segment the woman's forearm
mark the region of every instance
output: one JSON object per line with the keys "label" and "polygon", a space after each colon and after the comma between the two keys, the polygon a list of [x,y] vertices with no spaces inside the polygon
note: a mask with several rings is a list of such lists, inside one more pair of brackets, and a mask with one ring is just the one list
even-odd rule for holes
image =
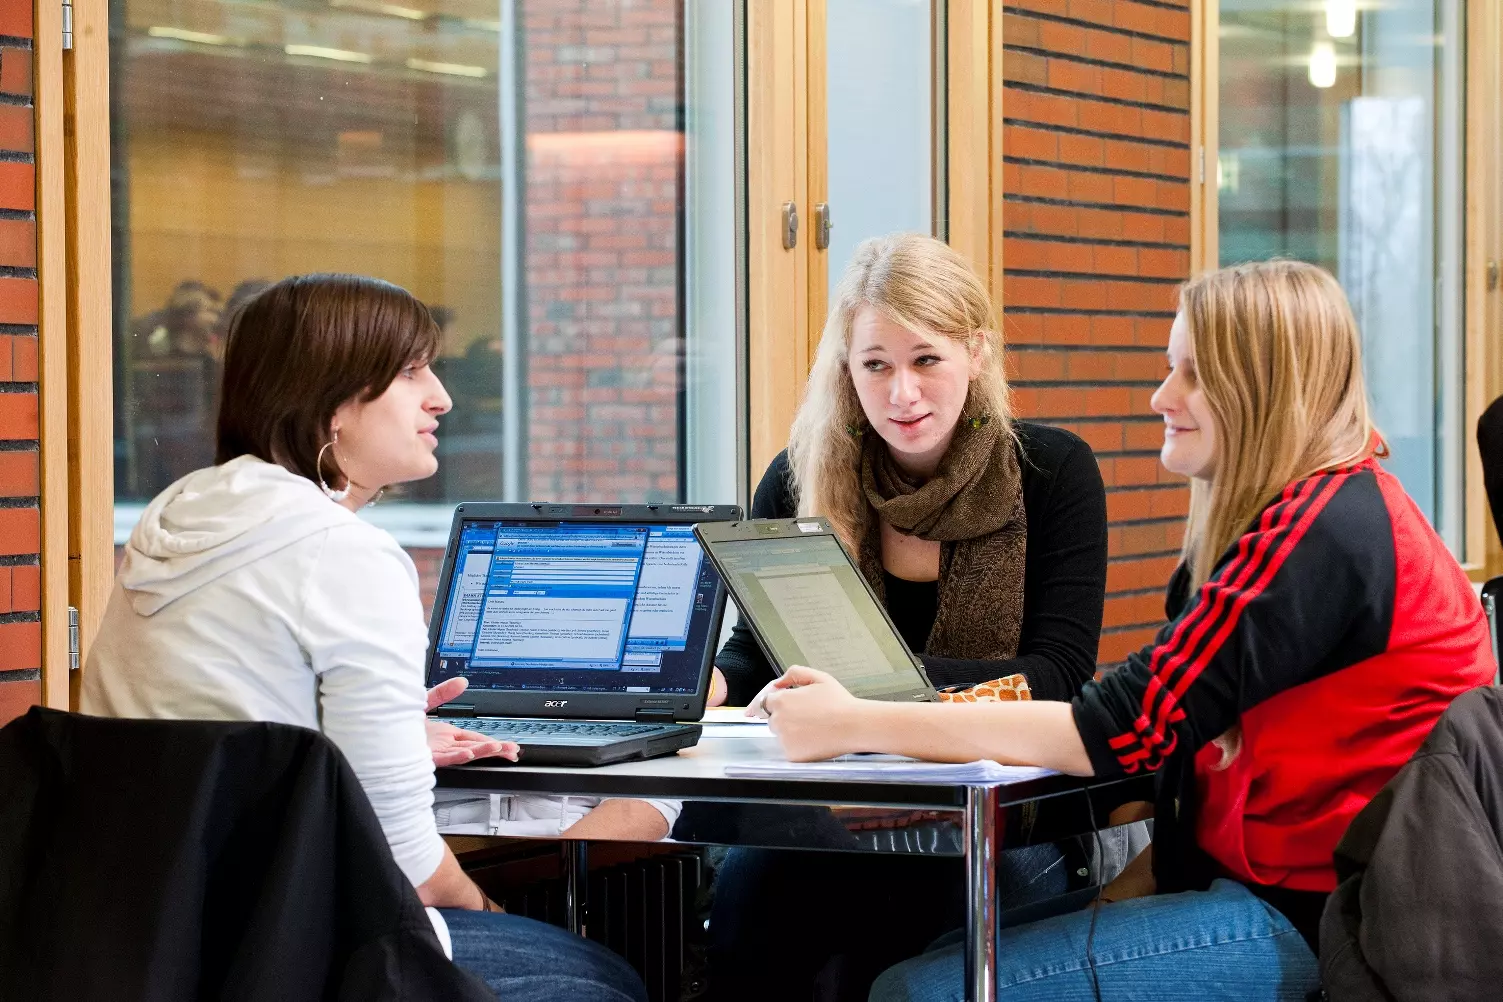
{"label": "woman's forearm", "polygon": [[905,704],[863,700],[857,703],[852,740],[862,750],[904,755],[931,761],[962,762],[989,759],[1005,764],[1036,765],[1075,775],[1092,776],[1093,769],[1068,703],[1024,701],[1018,702]]}

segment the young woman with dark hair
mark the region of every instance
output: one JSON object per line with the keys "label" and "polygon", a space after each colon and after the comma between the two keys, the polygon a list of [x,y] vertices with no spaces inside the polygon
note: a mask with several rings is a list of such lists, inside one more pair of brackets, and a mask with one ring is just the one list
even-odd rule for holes
{"label": "young woman with dark hair", "polygon": [[362,784],[401,868],[431,911],[440,939],[452,941],[452,957],[508,1000],[570,998],[619,1002],[645,998],[640,981],[620,957],[555,927],[500,913],[463,871],[438,834],[433,813],[434,759],[516,752],[498,742],[467,742],[457,729],[426,723],[422,671],[428,639],[414,565],[391,536],[357,517],[356,511],[390,485],[421,479],[436,472],[436,432],[451,400],[429,367],[440,337],[429,311],[406,291],[381,281],[346,275],[311,275],[282,280],[248,301],[231,322],[225,358],[215,466],[187,475],[150,502],[134,530],[84,674],[83,711],[121,717],[274,721],[320,730],[341,749]]}

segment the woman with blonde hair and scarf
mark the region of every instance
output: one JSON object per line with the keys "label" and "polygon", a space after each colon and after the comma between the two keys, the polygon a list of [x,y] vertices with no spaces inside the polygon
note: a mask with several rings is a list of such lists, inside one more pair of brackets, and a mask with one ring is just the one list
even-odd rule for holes
{"label": "woman with blonde hair and scarf", "polygon": [[[1099,469],[1087,444],[1069,431],[1015,420],[1011,410],[1000,327],[987,290],[964,258],[942,242],[919,234],[898,234],[861,243],[838,288],[786,451],[772,461],[755,493],[753,517],[823,516],[829,519],[937,687],[967,687],[997,679],[1010,696],[1068,702],[1094,673],[1103,607],[1106,563],[1105,497]],[[739,850],[722,867],[711,926],[718,998],[809,997],[813,982],[825,984],[824,997],[863,997],[872,978],[887,965],[918,952],[963,911],[963,882],[957,860],[852,858],[848,855]],[[1049,844],[1003,855],[1012,905],[1066,889],[1066,867],[1057,848]],[[734,704],[746,704],[774,674],[745,627],[739,627],[715,660]],[[776,942],[780,963],[766,965],[764,951]]]}
{"label": "woman with blonde hair and scarf", "polygon": [[[1309,264],[1276,260],[1223,269],[1187,283],[1168,342],[1169,373],[1151,401],[1165,422],[1162,464],[1195,482],[1182,564],[1169,585],[1168,624],[1153,643],[1068,704],[1043,702],[891,707],[855,699],[826,674],[798,667],[758,698],[791,759],[810,760],[856,751],[891,752],[935,760],[1036,764],[1083,776],[1154,773],[1159,780],[1149,893],[999,931],[998,999],[1054,998],[1301,1000],[1319,984],[1314,951],[1321,910],[1336,881],[1332,853],[1349,822],[1415,751],[1454,696],[1492,680],[1487,624],[1466,576],[1399,483],[1377,462],[1386,451],[1369,415],[1357,328],[1344,294],[1331,275]],[[929,1002],[962,997],[964,964],[958,944],[900,964],[877,980],[875,1002]]]}

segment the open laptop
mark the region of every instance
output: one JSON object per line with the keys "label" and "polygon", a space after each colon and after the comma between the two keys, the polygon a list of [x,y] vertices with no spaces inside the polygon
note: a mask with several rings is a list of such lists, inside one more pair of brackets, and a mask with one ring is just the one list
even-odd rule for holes
{"label": "open laptop", "polygon": [[825,671],[839,680],[853,694],[863,698],[898,701],[933,701],[936,696],[919,658],[911,652],[831,527],[823,517],[709,522],[696,526],[696,535],[726,583],[739,611],[779,675],[798,664]]}
{"label": "open laptop", "polygon": [[464,503],[456,508],[431,620],[426,685],[463,675],[470,681],[464,696],[436,711],[468,729],[521,744],[523,764],[593,765],[669,754],[699,741],[701,719],[725,604],[725,590],[713,565],[705,558],[691,528],[695,522],[739,519],[737,506],[506,503]]}

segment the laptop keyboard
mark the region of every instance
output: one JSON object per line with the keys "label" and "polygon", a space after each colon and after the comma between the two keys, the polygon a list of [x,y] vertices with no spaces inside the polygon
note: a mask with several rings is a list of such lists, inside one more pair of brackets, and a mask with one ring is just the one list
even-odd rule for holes
{"label": "laptop keyboard", "polygon": [[474,718],[450,720],[458,726],[499,739],[525,744],[529,742],[545,744],[599,744],[624,739],[653,735],[680,726],[616,721],[578,721],[531,719]]}

